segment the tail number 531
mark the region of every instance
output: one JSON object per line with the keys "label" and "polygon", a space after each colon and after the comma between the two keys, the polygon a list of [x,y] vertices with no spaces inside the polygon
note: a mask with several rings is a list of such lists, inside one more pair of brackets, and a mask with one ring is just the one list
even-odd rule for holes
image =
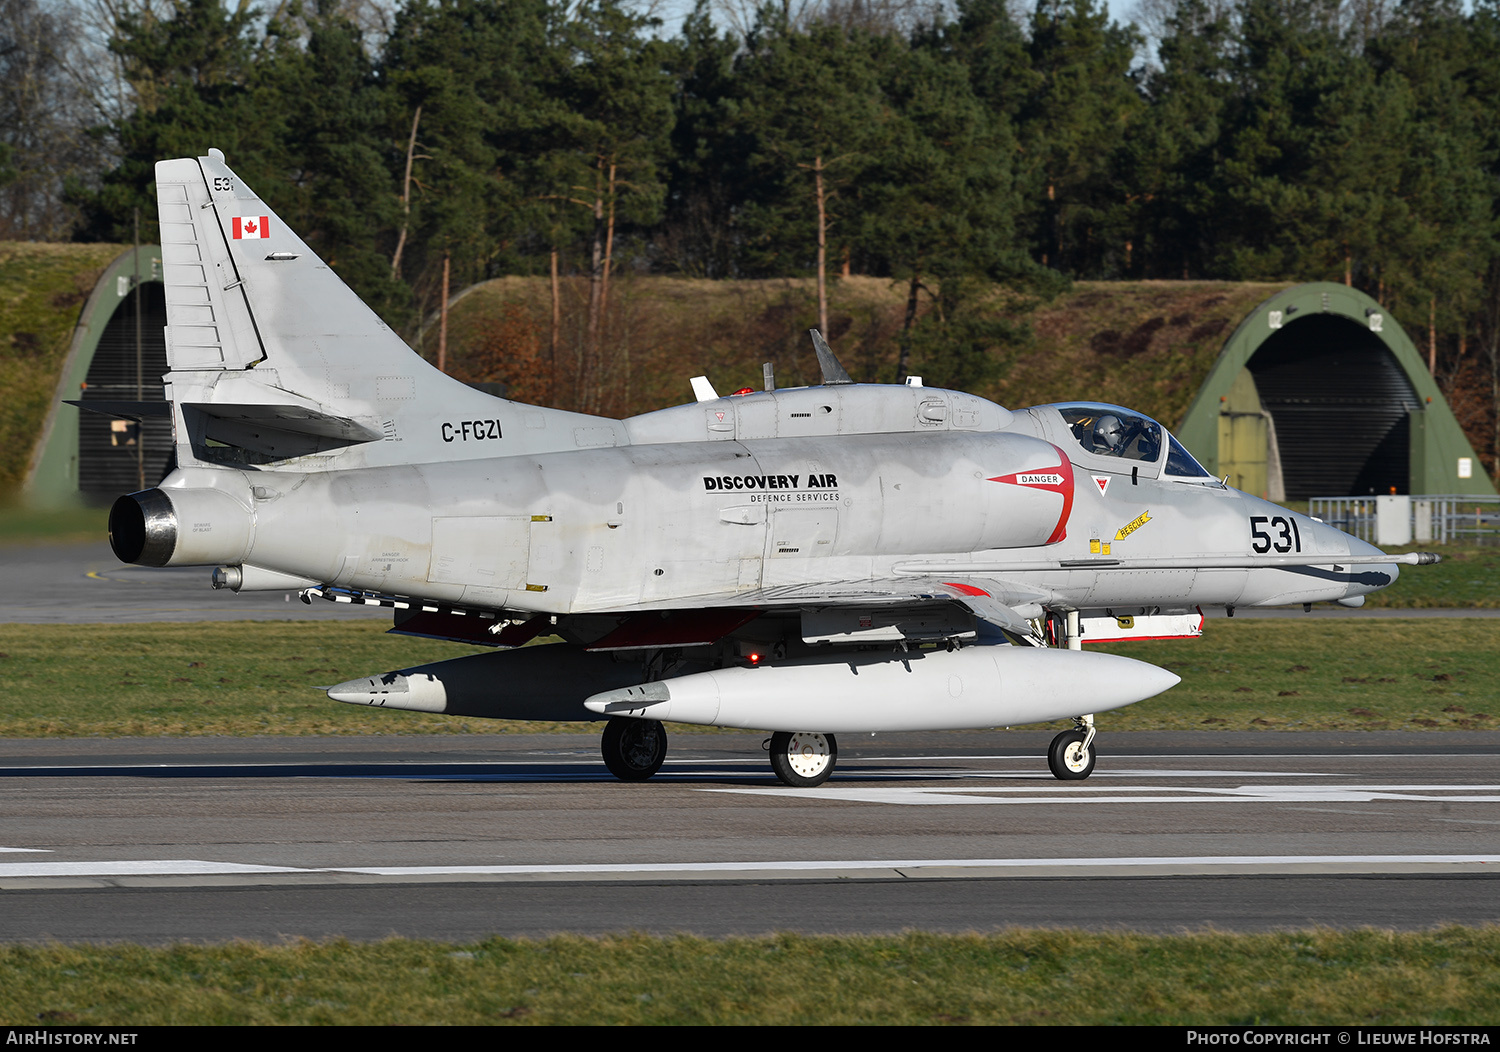
{"label": "tail number 531", "polygon": [[1288,517],[1251,516],[1249,520],[1253,551],[1258,554],[1264,554],[1273,550],[1279,553],[1301,552],[1300,534],[1295,519]]}

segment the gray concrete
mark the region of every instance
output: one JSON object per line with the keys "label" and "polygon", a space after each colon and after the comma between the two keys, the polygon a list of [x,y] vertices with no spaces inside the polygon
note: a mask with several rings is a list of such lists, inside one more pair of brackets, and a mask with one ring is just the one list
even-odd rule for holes
{"label": "gray concrete", "polygon": [[318,620],[334,618],[390,618],[390,611],[317,601],[305,606],[294,592],[260,592],[239,594],[211,589],[208,567],[152,568],[121,564],[104,541],[86,544],[41,544],[0,546],[0,578],[5,584],[5,607],[0,620],[21,623],[119,623],[253,620]]}
{"label": "gray concrete", "polygon": [[318,739],[33,740],[0,742],[0,939],[147,940],[406,935],[443,938],[629,930],[702,932],[984,930],[1015,924],[1169,931],[1210,925],[1233,930],[1322,925],[1424,928],[1444,921],[1500,922],[1500,734],[1103,734],[1099,770],[1086,783],[1058,783],[1046,773],[1037,732],[985,732],[846,739],[836,777],[819,790],[788,791],[772,779],[754,734],[677,736],[666,769],[649,784],[614,783],[594,757],[594,737],[569,735]]}
{"label": "gray concrete", "polygon": [[949,932],[993,931],[1011,927],[1060,927],[1164,933],[1205,930],[1248,932],[1331,926],[1423,930],[1450,923],[1473,924],[1500,921],[1500,882],[1493,878],[1385,879],[1286,877],[1063,880],[745,883],[729,885],[458,885],[343,888],[330,886],[20,891],[6,892],[0,939],[6,942],[89,941],[175,942],[347,937],[367,941],[393,936],[466,942],[495,935],[540,937],[563,932],[594,935],[633,931],[661,934],[688,932],[704,936],[755,935],[791,930],[804,934],[881,934],[915,930]]}

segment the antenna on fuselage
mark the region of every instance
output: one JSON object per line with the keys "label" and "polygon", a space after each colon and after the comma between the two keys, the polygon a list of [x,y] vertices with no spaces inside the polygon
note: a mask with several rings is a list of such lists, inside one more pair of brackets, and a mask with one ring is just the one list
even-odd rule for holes
{"label": "antenna on fuselage", "polygon": [[822,375],[822,383],[826,385],[847,384],[853,383],[851,377],[838,361],[828,344],[818,329],[814,328],[809,331],[816,352]]}

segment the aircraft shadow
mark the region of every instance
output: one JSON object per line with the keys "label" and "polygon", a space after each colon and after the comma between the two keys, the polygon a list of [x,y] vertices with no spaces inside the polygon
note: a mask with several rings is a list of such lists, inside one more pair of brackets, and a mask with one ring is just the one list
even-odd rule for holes
{"label": "aircraft shadow", "polygon": [[[289,779],[298,778],[399,780],[403,781],[477,783],[605,783],[617,781],[602,765],[541,763],[363,763],[103,765],[0,767],[0,778],[133,778],[156,779]],[[651,779],[651,783],[695,784],[778,785],[775,776],[761,763],[696,765],[689,761],[668,765]],[[842,783],[907,781],[957,778],[973,775],[973,771],[945,766],[889,766],[862,764],[839,767],[833,778]],[[1046,772],[1038,772],[1038,779],[1047,779]]]}

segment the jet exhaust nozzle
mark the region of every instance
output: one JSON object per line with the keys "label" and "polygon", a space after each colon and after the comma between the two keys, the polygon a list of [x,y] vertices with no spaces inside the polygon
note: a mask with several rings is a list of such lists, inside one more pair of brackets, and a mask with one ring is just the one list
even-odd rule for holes
{"label": "jet exhaust nozzle", "polygon": [[111,549],[122,562],[157,567],[172,565],[236,564],[242,561],[249,542],[251,518],[248,506],[222,490],[202,488],[164,490],[157,488],[124,495],[112,505],[108,526]]}
{"label": "jet exhaust nozzle", "polygon": [[155,488],[119,497],[112,506],[108,522],[108,536],[113,553],[123,562],[158,567],[167,566],[176,547],[178,532],[178,521],[171,499],[162,491]]}

